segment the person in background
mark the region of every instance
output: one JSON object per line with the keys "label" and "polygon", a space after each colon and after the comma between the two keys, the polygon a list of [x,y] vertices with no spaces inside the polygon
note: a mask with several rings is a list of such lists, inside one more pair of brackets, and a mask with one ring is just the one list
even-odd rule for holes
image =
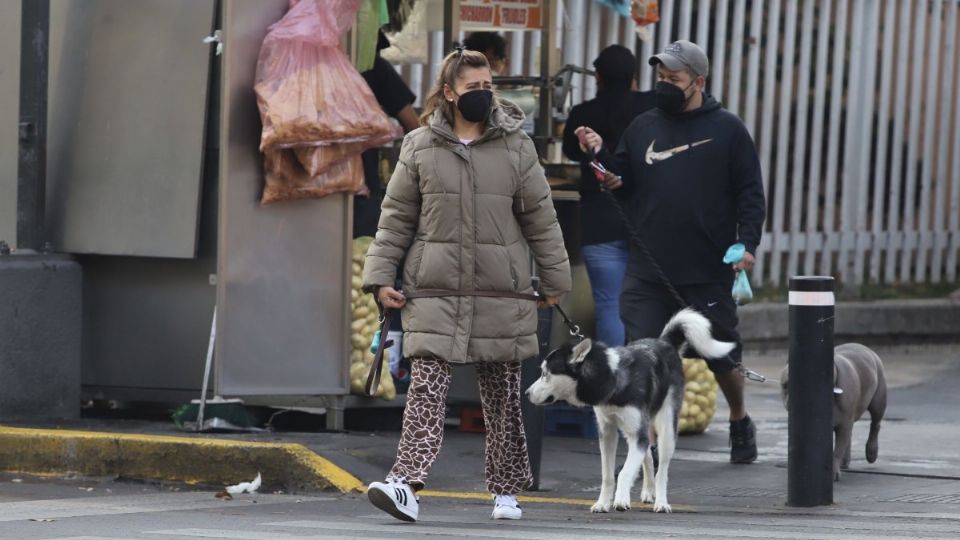
{"label": "person in background", "polygon": [[[417,115],[412,106],[416,97],[390,63],[380,56],[379,51],[391,45],[381,31],[378,38],[377,54],[372,68],[361,73],[384,112],[398,121],[406,134],[419,126]],[[363,152],[362,157],[365,183],[371,193],[366,197],[354,196],[353,237],[372,236],[376,233],[385,187],[379,172],[380,148],[373,148]]]}
{"label": "person in background", "polygon": [[[486,487],[493,497],[493,519],[521,519],[517,495],[531,485],[532,477],[521,412],[521,361],[538,355],[537,309],[555,305],[571,287],[569,262],[545,175],[532,140],[520,129],[524,114],[513,104],[495,97],[490,67],[483,53],[461,49],[445,57],[420,119],[423,126],[404,137],[398,165],[388,185],[377,234],[367,254],[363,272],[363,289],[376,295],[382,308],[400,311],[404,326],[403,353],[412,359],[412,372],[396,459],[384,482],[371,482],[367,494],[372,505],[403,521],[417,521],[420,506],[415,493],[423,488],[440,449],[444,431],[445,403],[451,380],[453,364],[475,364],[486,431],[485,462]],[[541,277],[541,297],[533,297],[531,253]],[[402,277],[402,290],[393,286],[399,273]]]}
{"label": "person in background", "polygon": [[598,92],[595,98],[575,106],[571,109],[564,128],[563,151],[568,158],[581,163],[580,211],[581,251],[590,281],[596,316],[596,339],[610,346],[622,346],[625,342],[625,331],[620,316],[619,300],[623,279],[627,269],[628,249],[627,233],[612,200],[600,191],[600,185],[588,163],[593,159],[581,150],[575,130],[583,126],[593,129],[611,147],[616,147],[624,130],[639,115],[655,106],[654,92],[637,92],[635,78],[637,63],[635,56],[629,49],[618,45],[611,45],[603,50],[593,62],[596,73]]}
{"label": "person in background", "polygon": [[487,58],[493,77],[508,75],[509,61],[506,39],[498,33],[494,32],[473,32],[464,39],[463,46],[467,49],[483,53]]}

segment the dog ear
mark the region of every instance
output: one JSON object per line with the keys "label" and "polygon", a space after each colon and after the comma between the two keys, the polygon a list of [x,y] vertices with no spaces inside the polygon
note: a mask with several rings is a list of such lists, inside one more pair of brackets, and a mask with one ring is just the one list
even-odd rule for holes
{"label": "dog ear", "polygon": [[572,364],[581,364],[592,348],[592,341],[588,338],[584,338],[581,342],[574,346],[569,363]]}

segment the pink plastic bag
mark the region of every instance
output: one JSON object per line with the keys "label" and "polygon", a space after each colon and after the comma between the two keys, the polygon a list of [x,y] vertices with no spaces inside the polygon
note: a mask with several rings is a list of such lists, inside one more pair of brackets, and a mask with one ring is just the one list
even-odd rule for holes
{"label": "pink plastic bag", "polygon": [[299,0],[282,19],[270,27],[260,50],[255,81],[255,90],[263,126],[260,149],[330,145],[334,143],[354,143],[378,140],[395,133],[395,128],[380,107],[369,87],[339,47],[341,38],[353,23],[360,0]]}
{"label": "pink plastic bag", "polygon": [[366,196],[369,192],[364,182],[362,159],[360,155],[356,154],[336,163],[325,172],[318,175],[309,174],[301,165],[292,149],[268,149],[264,154],[265,184],[260,204],[264,207],[279,201],[319,198],[338,192],[348,192]]}

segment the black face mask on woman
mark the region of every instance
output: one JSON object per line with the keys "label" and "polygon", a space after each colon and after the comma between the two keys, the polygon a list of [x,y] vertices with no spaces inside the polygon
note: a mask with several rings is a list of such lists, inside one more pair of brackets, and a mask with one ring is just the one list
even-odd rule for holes
{"label": "black face mask on woman", "polygon": [[684,89],[665,81],[660,81],[656,83],[655,92],[657,107],[669,114],[677,114],[683,112],[685,106],[689,99],[686,95],[686,91],[694,84],[693,82]]}
{"label": "black face mask on woman", "polygon": [[490,90],[481,90],[483,89],[466,92],[460,96],[457,106],[463,117],[467,121],[476,123],[485,120],[491,109],[493,98],[493,92]]}

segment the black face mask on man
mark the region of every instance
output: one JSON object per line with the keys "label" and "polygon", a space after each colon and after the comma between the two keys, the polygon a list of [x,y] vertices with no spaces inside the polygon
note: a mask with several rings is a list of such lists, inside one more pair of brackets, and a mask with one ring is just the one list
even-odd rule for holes
{"label": "black face mask on man", "polygon": [[467,121],[476,123],[484,121],[490,112],[493,100],[493,92],[490,90],[481,90],[470,91],[460,95],[457,106],[463,117]]}
{"label": "black face mask on man", "polygon": [[656,83],[655,92],[657,107],[669,114],[677,114],[683,112],[685,106],[689,98],[686,94],[687,90],[694,85],[694,81],[684,89],[665,81],[660,81]]}

